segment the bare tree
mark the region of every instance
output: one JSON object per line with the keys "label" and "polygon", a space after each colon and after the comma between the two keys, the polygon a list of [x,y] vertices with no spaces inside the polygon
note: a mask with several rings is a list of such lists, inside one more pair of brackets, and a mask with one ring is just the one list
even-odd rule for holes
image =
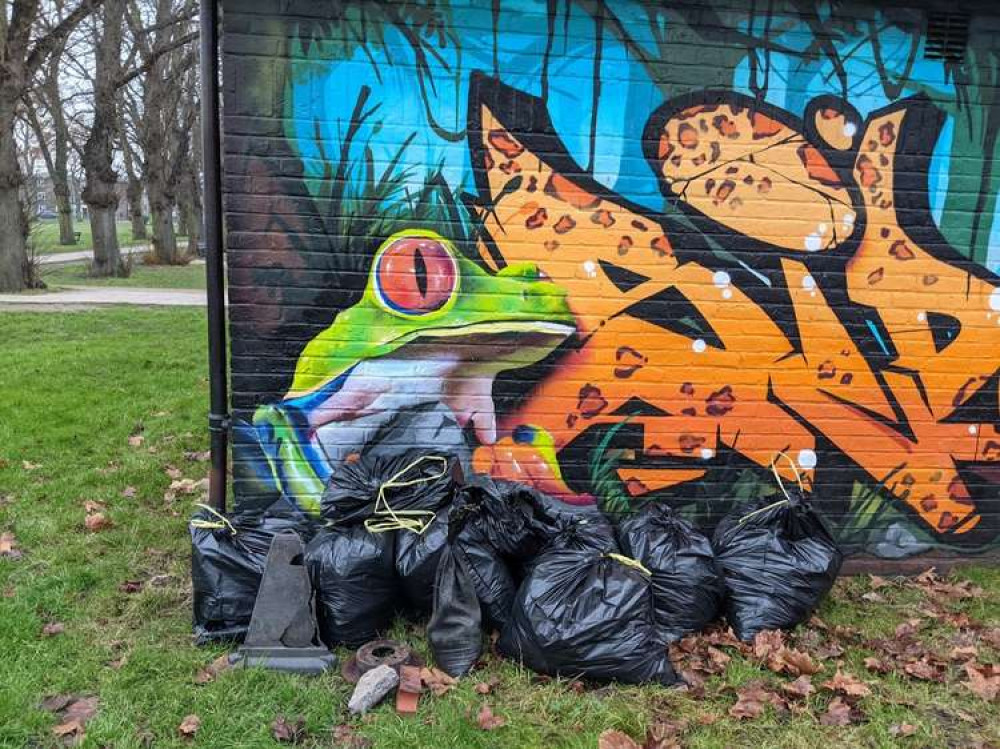
{"label": "bare tree", "polygon": [[197,32],[188,30],[181,20],[193,18],[197,7],[193,0],[184,0],[179,4],[173,0],[155,0],[155,12],[152,25],[144,30],[138,0],[131,0],[128,21],[135,38],[138,59],[145,73],[142,79],[142,113],[139,119],[138,134],[143,153],[145,182],[150,211],[152,254],[153,261],[160,264],[182,264],[188,261],[187,255],[178,249],[173,219],[181,173],[179,166],[181,155],[190,151],[190,132],[182,133],[177,125],[177,117],[183,101],[186,72],[197,63],[197,52],[191,43],[197,38]]}
{"label": "bare tree", "polygon": [[119,140],[127,182],[126,187],[126,198],[131,226],[131,233],[134,240],[147,239],[146,224],[143,209],[143,200],[144,188],[140,169],[142,157],[136,152],[133,140],[135,128],[133,124],[137,121],[137,115],[129,113],[136,111],[130,98],[128,88],[122,88],[123,97],[120,103]]}
{"label": "bare tree", "polygon": [[118,203],[117,183],[118,175],[114,168],[114,148],[117,137],[117,95],[122,74],[122,47],[124,32],[125,0],[107,0],[99,18],[98,29],[94,44],[93,117],[88,137],[83,149],[82,160],[86,177],[83,198],[88,207],[94,250],[94,260],[92,270],[95,275],[110,276],[125,275],[127,270],[122,260],[117,234],[116,214]]}
{"label": "bare tree", "polygon": [[60,84],[60,76],[66,41],[62,41],[55,49],[41,72],[41,79],[25,99],[25,110],[27,119],[33,131],[51,182],[59,224],[59,244],[72,245],[76,243],[73,219],[69,170],[70,146],[70,129]]}
{"label": "bare tree", "polygon": [[19,192],[24,177],[18,163],[14,132],[21,103],[43,63],[61,46],[72,32],[103,0],[83,0],[62,16],[45,31],[39,34],[40,0],[7,0],[0,14],[0,131],[0,291],[21,291],[30,280],[26,249],[26,229]]}

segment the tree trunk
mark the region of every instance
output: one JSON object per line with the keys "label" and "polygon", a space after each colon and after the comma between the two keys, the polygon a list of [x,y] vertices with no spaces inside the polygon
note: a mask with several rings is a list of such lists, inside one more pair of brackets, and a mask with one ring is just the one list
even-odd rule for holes
{"label": "tree trunk", "polygon": [[14,134],[14,102],[5,102],[4,110],[0,114],[0,293],[21,292],[26,286],[27,258],[24,225],[20,192],[22,177],[16,154]]}
{"label": "tree trunk", "polygon": [[142,209],[142,194],[143,190],[141,181],[135,178],[129,177],[126,190],[126,196],[131,224],[132,234],[133,240],[142,240],[147,238],[146,225]]}
{"label": "tree trunk", "polygon": [[179,265],[185,262],[178,250],[173,220],[173,203],[158,186],[152,184],[148,187],[150,206],[152,255],[154,264],[171,265]]}
{"label": "tree trunk", "polygon": [[[110,205],[94,206],[90,207],[89,218],[94,248],[94,258],[92,270],[93,275],[100,276],[122,276],[127,275],[127,269],[122,259],[117,234],[117,224],[116,219],[117,203]],[[101,252],[97,253],[100,246]]]}
{"label": "tree trunk", "polygon": [[60,245],[73,245],[77,243],[68,183],[60,184],[54,181],[53,189],[58,216],[60,237],[59,241]]}

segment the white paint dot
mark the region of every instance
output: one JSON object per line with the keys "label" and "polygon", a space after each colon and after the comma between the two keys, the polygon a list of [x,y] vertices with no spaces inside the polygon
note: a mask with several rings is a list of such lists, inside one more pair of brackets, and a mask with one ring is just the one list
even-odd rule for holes
{"label": "white paint dot", "polygon": [[852,212],[848,212],[843,216],[842,221],[845,226],[854,226],[856,219],[856,214]]}
{"label": "white paint dot", "polygon": [[827,230],[827,225],[824,223],[820,223],[817,228],[820,235],[825,234]]}
{"label": "white paint dot", "polygon": [[702,448],[700,452],[702,459],[708,460],[714,457],[714,450],[707,448]]}
{"label": "white paint dot", "polygon": [[692,346],[693,351],[697,353],[701,353],[705,351],[707,347],[706,342],[700,338],[693,341]]}
{"label": "white paint dot", "polygon": [[730,299],[732,296],[732,291],[727,288],[723,290],[721,295],[725,299]]}
{"label": "white paint dot", "polygon": [[849,122],[844,125],[843,129],[843,133],[846,137],[853,138],[857,131],[857,126],[853,123]]}
{"label": "white paint dot", "polygon": [[977,434],[977,427],[974,425],[970,425],[968,428],[970,435],[973,435]]}
{"label": "white paint dot", "polygon": [[583,263],[583,269],[587,276],[592,278],[596,276],[597,272],[597,266],[592,260],[588,260]]}
{"label": "white paint dot", "polygon": [[809,252],[818,252],[822,247],[822,237],[816,233],[812,233],[805,238],[804,247]]}
{"label": "white paint dot", "polygon": [[716,287],[720,288],[724,288],[731,283],[731,276],[725,271],[715,271],[713,275],[713,282]]}
{"label": "white paint dot", "polygon": [[990,308],[995,311],[1000,311],[1000,286],[999,288],[994,289],[990,296],[989,303]]}
{"label": "white paint dot", "polygon": [[811,291],[816,288],[816,283],[814,278],[810,275],[805,275],[802,279],[801,285],[804,290]]}
{"label": "white paint dot", "polygon": [[797,458],[799,466],[807,470],[814,468],[817,463],[817,457],[815,452],[810,449],[804,449],[799,451]]}
{"label": "white paint dot", "polygon": [[924,312],[919,312],[917,315],[917,320],[920,322],[925,322],[926,320],[926,313]]}

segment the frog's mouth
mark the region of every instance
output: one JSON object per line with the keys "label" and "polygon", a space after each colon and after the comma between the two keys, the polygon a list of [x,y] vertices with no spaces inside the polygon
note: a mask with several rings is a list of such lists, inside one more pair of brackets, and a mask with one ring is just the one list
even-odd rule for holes
{"label": "frog's mouth", "polygon": [[471,424],[480,444],[493,444],[497,441],[496,418],[492,392],[495,377],[501,372],[526,367],[542,359],[576,330],[572,325],[539,321],[501,321],[454,327],[443,327],[408,334],[395,342],[401,344],[390,354],[358,363],[312,392],[287,398],[282,405],[297,410],[306,417],[311,434],[331,422],[346,422],[376,413],[402,410],[426,403],[440,402],[450,407],[461,427]]}

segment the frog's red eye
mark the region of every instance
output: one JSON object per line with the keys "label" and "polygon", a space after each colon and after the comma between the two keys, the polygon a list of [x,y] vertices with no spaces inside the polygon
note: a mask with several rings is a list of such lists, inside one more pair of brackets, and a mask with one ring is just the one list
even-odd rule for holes
{"label": "frog's red eye", "polygon": [[404,237],[393,242],[379,257],[374,276],[376,292],[385,305],[402,314],[416,315],[425,314],[440,309],[448,302],[455,290],[457,281],[457,268],[454,258],[441,241],[425,237]]}

